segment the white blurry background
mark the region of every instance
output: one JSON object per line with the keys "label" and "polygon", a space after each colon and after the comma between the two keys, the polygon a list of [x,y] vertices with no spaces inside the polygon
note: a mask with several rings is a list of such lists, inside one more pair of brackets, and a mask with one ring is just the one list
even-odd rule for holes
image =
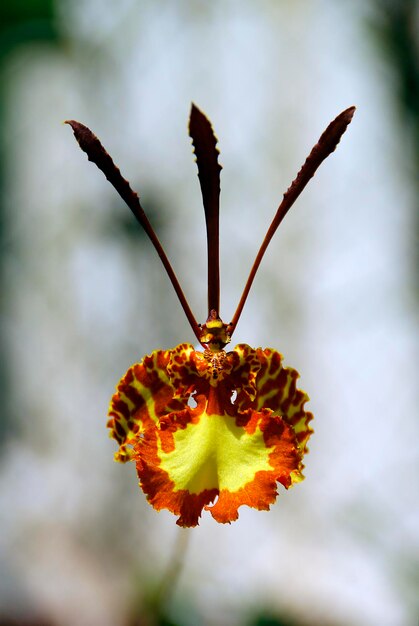
{"label": "white blurry background", "polygon": [[7,220],[13,252],[5,261],[7,313],[3,322],[8,342],[14,434],[5,440],[0,461],[0,615],[67,626],[125,626],[163,576],[180,531],[170,512],[155,513],[138,487],[134,467],[113,464],[114,443],[106,437],[106,412],[115,385],[131,364],[154,350],[194,339],[154,251],[101,173],[87,161],[63,120],[76,118],[93,129],[142,198],[200,322],[206,316],[206,259],[203,208],[186,124],[192,99],[209,115],[219,139],[222,170],[221,225],[222,318],[227,322],[235,309],[252,262],[279,201],[326,125],[343,109],[355,103],[358,112],[336,152],[325,163],[283,223],[265,256],[233,343],[276,347],[301,374],[301,387],[309,392],[315,419],[304,483],[281,495],[269,513],[241,508],[239,521],[229,526],[217,525],[207,513],[194,531],[169,612],[179,624],[246,624],[259,611],[282,617],[281,623],[386,626],[416,624],[415,577],[417,570],[418,518],[414,476],[417,471],[416,302],[413,287],[415,205],[412,162],[394,105],[395,78],[378,54],[368,26],[375,18],[369,3],[281,1],[181,2],[76,0],[57,4],[62,43],[27,45],[10,55],[3,69],[7,150],[6,177]]}

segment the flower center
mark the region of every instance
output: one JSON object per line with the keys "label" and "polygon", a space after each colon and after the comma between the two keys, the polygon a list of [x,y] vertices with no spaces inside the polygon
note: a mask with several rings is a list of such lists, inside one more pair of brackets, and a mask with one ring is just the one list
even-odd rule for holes
{"label": "flower center", "polygon": [[230,335],[227,330],[227,325],[223,323],[216,310],[212,309],[206,322],[202,327],[199,340],[205,349],[211,353],[217,353],[223,350],[223,349],[231,340]]}

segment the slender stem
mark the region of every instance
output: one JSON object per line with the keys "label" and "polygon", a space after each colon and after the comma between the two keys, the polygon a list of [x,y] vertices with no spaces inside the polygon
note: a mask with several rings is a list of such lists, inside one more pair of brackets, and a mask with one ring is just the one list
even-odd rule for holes
{"label": "slender stem", "polygon": [[318,142],[313,148],[299,172],[296,178],[286,192],[262,243],[251,270],[238,306],[230,324],[229,323],[228,330],[231,336],[236,327],[255,277],[260,264],[267,248],[279,225],[305,187],[323,161],[334,151],[347,127],[351,121],[356,108],[352,106],[344,111],[332,121],[321,136]]}
{"label": "slender stem", "polygon": [[157,615],[164,615],[176,590],[176,586],[178,582],[184,566],[187,551],[191,536],[191,529],[180,529],[176,538],[175,544],[166,570],[161,581],[154,601]]}
{"label": "slender stem", "polygon": [[194,333],[198,340],[200,336],[200,328],[191,310],[173,269],[163,248],[142,207],[138,196],[131,188],[127,180],[123,178],[119,169],[115,164],[98,139],[89,128],[74,120],[69,120],[65,122],[71,126],[81,149],[87,154],[89,160],[96,164],[123,199],[145,231],[152,243],[160,258],[178,297],[182,307]]}
{"label": "slender stem", "polygon": [[205,214],[207,237],[208,283],[208,316],[213,309],[219,314],[220,298],[219,246],[219,211],[220,177],[221,166],[218,162],[218,156],[219,152],[216,146],[217,142],[211,124],[204,114],[192,103],[189,125],[189,133],[192,139],[197,164]]}

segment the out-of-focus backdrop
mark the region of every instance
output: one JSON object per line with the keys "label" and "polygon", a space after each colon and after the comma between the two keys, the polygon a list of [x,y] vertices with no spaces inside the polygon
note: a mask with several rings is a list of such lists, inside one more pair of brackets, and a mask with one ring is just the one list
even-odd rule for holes
{"label": "out-of-focus backdrop", "polygon": [[[418,5],[412,0],[340,2],[333,0],[235,0],[228,2],[141,0],[3,0],[0,6],[1,272],[0,625],[51,626],[130,626],[150,623],[215,626],[258,625],[409,626],[417,623],[418,542],[417,455],[418,242]],[[230,526],[217,525],[206,513],[197,529],[181,531],[170,513],[153,511],[138,488],[134,468],[113,463],[114,443],[106,437],[106,412],[115,384],[131,364],[153,350],[193,340],[192,333],[153,249],[116,193],[78,147],[64,119],[76,119],[93,128],[137,191],[165,246],[199,322],[206,316],[206,259],[203,208],[186,124],[192,100],[209,115],[218,137],[222,163],[221,228],[222,318],[230,320],[256,252],[282,195],[326,125],[343,109],[355,103],[358,112],[336,152],[327,160],[281,226],[263,262],[235,336],[236,343],[274,347],[284,354],[285,363],[298,369],[315,418],[304,483],[281,495],[269,513],[241,508],[239,520]]]}

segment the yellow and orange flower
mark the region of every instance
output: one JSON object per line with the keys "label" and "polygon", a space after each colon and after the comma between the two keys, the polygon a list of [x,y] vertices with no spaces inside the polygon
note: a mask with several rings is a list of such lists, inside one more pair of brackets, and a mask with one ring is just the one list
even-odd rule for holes
{"label": "yellow and orange flower", "polygon": [[142,207],[138,196],[123,177],[98,139],[88,128],[76,121],[68,121],[80,146],[111,182],[148,235],[164,266],[193,331],[204,351],[196,351],[191,344],[182,344],[171,350],[157,350],[130,368],[119,384],[110,404],[108,427],[120,447],[115,457],[118,462],[135,461],[140,484],[152,506],[158,510],[167,509],[178,516],[177,525],[188,527],[197,525],[203,509],[207,509],[217,522],[228,523],[237,519],[239,507],[244,505],[266,511],[276,499],[278,482],[286,488],[303,479],[303,458],[311,431],[309,423],[313,416],[303,408],[309,397],[296,387],[298,371],[282,366],[282,356],[273,349],[254,349],[242,343],[228,353],[223,349],[230,342],[264,253],[279,225],[323,160],[334,151],[353,116],[355,107],[345,110],[327,127],[284,196],[258,252],[237,308],[230,323],[225,325],[220,318],[219,243],[219,219],[220,167],[218,160],[217,142],[210,121],[192,104],[189,127],[196,158],[206,220],[208,252],[208,319],[202,326],[197,323],[164,250]]}
{"label": "yellow and orange flower", "polygon": [[298,373],[292,369],[283,367],[281,354],[273,350],[254,349],[244,344],[238,345],[230,352],[195,351],[192,345],[182,344],[172,350],[154,352],[130,368],[119,384],[111,402],[108,426],[120,447],[114,458],[119,461],[135,460],[141,488],[156,510],[167,509],[179,516],[177,523],[181,526],[193,526],[197,524],[203,508],[208,509],[216,521],[224,523],[237,520],[239,506],[244,505],[266,511],[276,498],[278,481],[286,488],[302,479],[302,459],[311,430],[308,424],[313,415],[303,409],[308,396],[296,387]]}

